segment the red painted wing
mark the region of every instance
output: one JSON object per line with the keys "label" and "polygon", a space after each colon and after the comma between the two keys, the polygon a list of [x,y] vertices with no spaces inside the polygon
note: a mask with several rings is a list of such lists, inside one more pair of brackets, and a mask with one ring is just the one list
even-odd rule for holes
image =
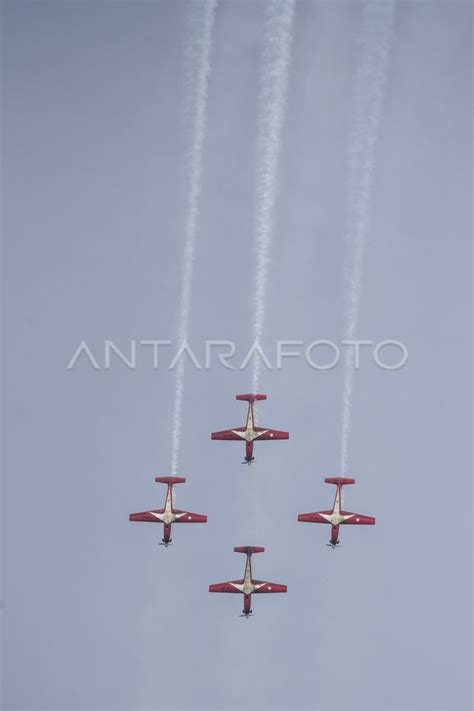
{"label": "red painted wing", "polygon": [[257,441],[271,440],[275,440],[288,439],[289,437],[289,433],[284,431],[280,431],[272,429],[267,429],[260,427],[255,427],[255,432],[263,432],[263,434],[259,436]]}
{"label": "red painted wing", "polygon": [[246,428],[244,427],[238,427],[233,430],[230,429],[218,432],[211,433],[211,440],[227,440],[242,441],[242,438],[234,432],[244,432]]}
{"label": "red painted wing", "polygon": [[341,524],[364,525],[375,525],[375,518],[373,517],[345,511],[341,511],[341,515],[350,516],[352,517],[341,522]]}
{"label": "red painted wing", "polygon": [[131,521],[153,522],[157,522],[162,523],[157,517],[152,514],[154,513],[163,514],[165,509],[157,509],[157,510],[134,513],[130,514],[129,519]]}
{"label": "red painted wing", "polygon": [[298,515],[298,521],[303,522],[325,523],[329,523],[326,518],[324,518],[321,514],[331,515],[332,511],[328,510],[328,511],[315,512],[309,513],[305,513]]}
{"label": "red painted wing", "polygon": [[239,585],[243,584],[243,580],[236,580],[232,581],[214,584],[209,585],[209,592],[226,593],[240,593],[241,591],[235,588],[234,585]]}
{"label": "red painted wing", "polygon": [[287,586],[285,585],[264,581],[254,580],[251,581],[256,585],[260,585],[262,586],[252,592],[253,594],[264,593],[287,593]]}
{"label": "red painted wing", "polygon": [[186,511],[179,510],[177,509],[173,509],[173,513],[178,514],[185,514],[176,520],[172,523],[196,523],[207,522],[207,515],[203,515]]}

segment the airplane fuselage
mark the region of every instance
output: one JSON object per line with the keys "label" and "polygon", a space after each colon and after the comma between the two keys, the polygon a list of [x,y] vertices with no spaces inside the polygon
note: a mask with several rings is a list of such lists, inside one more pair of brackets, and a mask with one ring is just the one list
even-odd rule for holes
{"label": "airplane fuselage", "polygon": [[342,514],[341,509],[341,485],[338,483],[334,503],[331,514],[319,514],[331,524],[331,534],[330,545],[336,546],[339,542],[338,538],[339,532],[339,525],[354,515],[355,514]]}
{"label": "airplane fuselage", "polygon": [[172,524],[176,522],[183,523],[204,523],[208,520],[206,515],[194,513],[189,511],[182,511],[173,507],[173,486],[176,484],[185,483],[185,477],[169,476],[163,477],[156,477],[155,481],[162,484],[167,484],[167,489],[165,502],[163,508],[129,514],[129,521],[158,522],[163,524],[163,534],[162,543],[167,546],[171,541],[171,532]]}
{"label": "airplane fuselage", "polygon": [[243,439],[246,444],[246,448],[245,461],[250,464],[253,460],[253,444],[255,440],[263,435],[268,430],[255,431],[254,426],[254,419],[253,402],[249,402],[245,431],[233,430],[231,431]]}
{"label": "airplane fuselage", "polygon": [[233,587],[243,593],[244,599],[244,605],[243,614],[248,615],[252,612],[251,607],[251,596],[254,591],[262,587],[262,584],[255,584],[252,579],[251,554],[247,552],[247,559],[245,569],[244,578],[242,583],[233,583]]}
{"label": "airplane fuselage", "polygon": [[167,546],[171,541],[171,524],[185,514],[181,513],[177,514],[173,511],[172,498],[172,485],[168,484],[166,500],[163,513],[152,512],[152,515],[156,517],[159,521],[163,522],[163,535],[162,542]]}
{"label": "airplane fuselage", "polygon": [[258,587],[253,584],[252,580],[251,559],[251,555],[247,553],[247,558],[244,576],[244,581],[242,585],[238,586],[243,593],[244,597],[244,603],[243,614],[248,615],[252,613],[251,606],[251,594]]}
{"label": "airplane fuselage", "polygon": [[209,592],[216,593],[233,593],[237,592],[243,595],[243,616],[247,617],[252,614],[251,603],[253,593],[287,593],[287,586],[271,582],[253,579],[252,574],[251,557],[253,553],[261,553],[265,551],[265,548],[261,546],[246,546],[238,546],[234,548],[235,552],[246,554],[246,561],[244,575],[242,579],[223,582],[209,585]]}
{"label": "airplane fuselage", "polygon": [[290,433],[269,428],[263,428],[255,425],[254,408],[254,402],[267,399],[265,394],[250,394],[236,395],[236,399],[242,401],[247,401],[248,405],[247,415],[245,425],[231,429],[215,432],[211,432],[211,439],[225,441],[243,441],[245,444],[245,455],[243,463],[249,464],[254,461],[254,444],[256,440],[266,441],[288,439]]}
{"label": "airplane fuselage", "polygon": [[327,483],[334,484],[337,486],[332,510],[319,511],[308,513],[303,513],[298,515],[298,521],[313,523],[327,523],[331,525],[331,535],[329,545],[335,547],[339,542],[338,538],[340,525],[348,524],[355,525],[373,525],[375,522],[375,518],[361,514],[345,511],[342,507],[342,486],[348,484],[355,484],[355,478],[342,477],[328,477],[323,480]]}

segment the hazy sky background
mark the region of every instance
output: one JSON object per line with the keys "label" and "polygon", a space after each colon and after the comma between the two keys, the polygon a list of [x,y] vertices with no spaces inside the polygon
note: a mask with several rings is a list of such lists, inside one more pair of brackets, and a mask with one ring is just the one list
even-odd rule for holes
{"label": "hazy sky background", "polygon": [[[246,408],[233,397],[250,389],[251,371],[186,370],[179,474],[189,478],[177,491],[177,506],[208,515],[208,524],[173,528],[174,548],[158,547],[163,527],[128,523],[128,513],[162,506],[165,490],[152,479],[169,474],[175,376],[164,365],[154,372],[149,349],[139,348],[135,371],[116,360],[109,371],[102,367],[105,338],[127,351],[131,339],[176,339],[186,198],[185,159],[190,137],[182,116],[189,6],[186,2],[4,2],[2,36],[4,292],[3,561],[3,708],[23,711],[176,710],[465,711],[471,707],[472,572],[471,395],[472,4],[465,2],[398,2],[380,133],[360,313],[360,337],[373,340],[398,339],[410,350],[407,367],[392,373],[377,369],[366,355],[356,376],[349,464],[357,483],[345,493],[345,508],[377,517],[376,527],[343,528],[339,551],[326,548],[330,528],[296,523],[299,512],[330,508],[334,492],[322,479],[338,474],[343,366],[321,373],[294,359],[281,371],[263,372],[261,388],[270,397],[259,408],[259,424],[290,431],[290,441],[256,445],[256,464],[242,467],[243,445],[210,441],[210,431],[243,424]],[[297,1],[265,326],[266,346],[274,358],[275,340],[341,340],[343,325],[342,267],[351,89],[362,5],[357,2],[309,2]],[[250,346],[254,258],[256,114],[265,2],[220,1],[216,15],[189,341],[202,360],[205,339],[235,340],[240,361]],[[240,620],[241,596],[208,594],[208,583],[241,577],[244,559],[231,551],[243,543],[267,546],[254,562],[254,576],[288,584],[287,595],[254,596],[254,619]],[[102,365],[96,372],[84,359],[71,372],[65,368],[83,338]]]}

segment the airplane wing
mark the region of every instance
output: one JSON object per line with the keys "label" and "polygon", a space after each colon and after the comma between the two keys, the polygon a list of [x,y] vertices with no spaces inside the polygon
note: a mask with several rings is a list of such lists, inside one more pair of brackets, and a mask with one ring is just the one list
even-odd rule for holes
{"label": "airplane wing", "polygon": [[163,514],[165,509],[159,509],[157,510],[147,511],[143,512],[135,513],[130,514],[129,519],[131,521],[156,522],[161,522],[160,518],[153,514]]}
{"label": "airplane wing", "polygon": [[340,523],[346,524],[359,525],[371,525],[375,524],[375,518],[373,517],[345,511],[341,511],[341,515],[350,517]]}
{"label": "airplane wing", "polygon": [[265,581],[253,580],[252,581],[253,584],[259,586],[253,592],[253,594],[262,593],[287,593],[287,587],[288,586],[284,585]]}
{"label": "airplane wing", "polygon": [[234,586],[243,585],[243,579],[238,580],[220,583],[214,584],[209,585],[209,592],[228,593],[241,593],[241,590]]}
{"label": "airplane wing", "polygon": [[211,433],[211,440],[227,440],[242,441],[242,437],[235,433],[238,432],[245,432],[246,427],[239,427],[232,430],[230,429],[222,431],[216,432]]}
{"label": "airplane wing", "polygon": [[308,513],[298,514],[298,521],[303,522],[325,523],[329,523],[326,517],[332,514],[331,510],[324,511]]}
{"label": "airplane wing", "polygon": [[179,515],[179,518],[175,519],[174,523],[194,523],[207,522],[207,515],[203,515],[186,511],[179,510],[177,509],[173,509],[173,513]]}
{"label": "airplane wing", "polygon": [[267,429],[260,427],[255,427],[255,432],[263,434],[259,434],[258,441],[270,440],[274,439],[275,440],[289,439],[289,433],[284,431],[280,431],[272,429]]}

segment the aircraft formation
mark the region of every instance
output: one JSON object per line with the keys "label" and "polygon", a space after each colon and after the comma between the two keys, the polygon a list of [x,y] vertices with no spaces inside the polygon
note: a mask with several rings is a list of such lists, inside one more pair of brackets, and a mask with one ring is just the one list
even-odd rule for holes
{"label": "aircraft formation", "polygon": [[[254,579],[252,573],[252,554],[264,552],[265,548],[261,546],[236,546],[233,551],[246,554],[246,560],[243,578],[209,585],[209,593],[239,593],[243,595],[243,608],[241,616],[247,618],[252,615],[251,600],[253,594],[272,593],[287,593],[287,585]],[[254,446],[255,441],[265,441],[289,439],[289,432],[255,426],[254,402],[268,398],[265,394],[238,394],[235,399],[248,402],[247,420],[244,426],[211,433],[211,440],[236,441],[245,441],[245,455],[242,463],[250,465],[255,461]],[[337,485],[332,509],[299,514],[297,520],[301,522],[327,524],[331,526],[330,542],[326,545],[336,548],[339,544],[339,530],[341,525],[375,525],[374,517],[342,510],[341,490],[344,485],[354,484],[356,479],[345,477],[326,477],[324,482]],[[160,545],[167,547],[172,543],[171,534],[172,525],[180,523],[207,523],[207,515],[195,513],[174,508],[173,503],[173,485],[187,482],[185,477],[169,476],[171,477],[156,477],[154,481],[168,485],[164,508],[129,514],[129,521],[163,523],[163,536]]]}

